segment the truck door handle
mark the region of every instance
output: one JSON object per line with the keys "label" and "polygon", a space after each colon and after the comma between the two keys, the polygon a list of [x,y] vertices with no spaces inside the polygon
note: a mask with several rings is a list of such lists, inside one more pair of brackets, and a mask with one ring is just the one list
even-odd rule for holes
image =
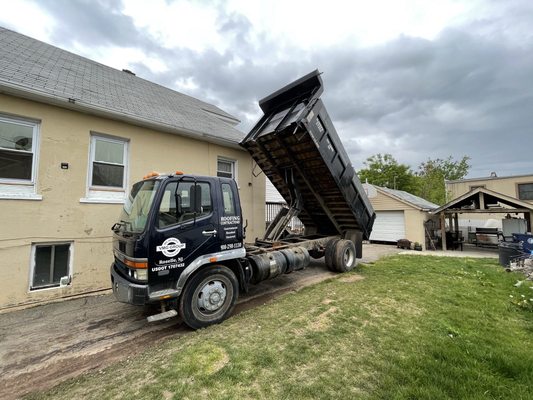
{"label": "truck door handle", "polygon": [[210,231],[202,231],[202,235],[207,236],[213,236],[217,234],[217,230],[212,230]]}

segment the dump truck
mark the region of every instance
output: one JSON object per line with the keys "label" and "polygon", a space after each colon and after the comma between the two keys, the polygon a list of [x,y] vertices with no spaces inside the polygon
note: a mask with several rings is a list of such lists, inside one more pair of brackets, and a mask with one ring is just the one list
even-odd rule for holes
{"label": "dump truck", "polygon": [[[149,174],[133,185],[118,222],[112,226],[114,258],[111,268],[111,281],[114,294],[118,301],[141,306],[151,304],[160,305],[161,311],[147,318],[152,322],[179,315],[188,326],[197,329],[221,322],[231,315],[239,294],[254,284],[305,268],[312,258],[324,258],[328,269],[339,272],[351,271],[362,256],[362,242],[370,236],[375,214],[320,97],[324,89],[320,72],[314,71],[260,100],[259,105],[264,114],[241,143],[287,202],[265,231],[264,236],[251,243],[245,243],[245,231],[237,183],[229,178],[192,175],[179,172],[168,174]],[[295,216],[301,220],[305,228],[301,235],[292,234],[286,227]]]}

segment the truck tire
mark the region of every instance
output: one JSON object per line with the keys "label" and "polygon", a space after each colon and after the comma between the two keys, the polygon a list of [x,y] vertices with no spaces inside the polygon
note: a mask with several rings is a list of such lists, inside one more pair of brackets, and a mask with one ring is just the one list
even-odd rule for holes
{"label": "truck tire", "polygon": [[339,240],[340,242],[340,239],[336,238],[334,238],[327,243],[325,249],[325,262],[328,269],[329,270],[335,272],[337,271],[335,267],[335,259],[336,245]]}
{"label": "truck tire", "polygon": [[335,270],[339,272],[346,272],[351,270],[355,267],[357,262],[356,257],[356,253],[355,246],[353,242],[349,240],[342,239],[336,242],[333,263]]}
{"label": "truck tire", "polygon": [[186,284],[179,302],[179,314],[187,325],[194,329],[198,329],[222,322],[232,313],[238,296],[238,281],[234,273],[227,267],[220,265],[214,265],[202,269],[191,278]]}

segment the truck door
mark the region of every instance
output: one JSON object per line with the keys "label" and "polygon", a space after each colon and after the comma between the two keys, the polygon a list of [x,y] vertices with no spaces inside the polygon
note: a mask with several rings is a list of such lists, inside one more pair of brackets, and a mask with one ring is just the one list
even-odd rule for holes
{"label": "truck door", "polygon": [[149,257],[150,263],[148,276],[150,284],[177,279],[186,266],[202,255],[219,251],[220,246],[217,232],[218,220],[218,212],[213,200],[217,198],[215,190],[218,189],[212,180],[190,180],[186,178],[167,182],[163,190],[150,240],[150,246]]}
{"label": "truck door", "polygon": [[220,251],[237,249],[243,247],[243,241],[244,237],[243,233],[241,209],[237,185],[233,179],[220,179],[220,188],[219,195],[221,195],[221,202],[222,207],[220,211]]}

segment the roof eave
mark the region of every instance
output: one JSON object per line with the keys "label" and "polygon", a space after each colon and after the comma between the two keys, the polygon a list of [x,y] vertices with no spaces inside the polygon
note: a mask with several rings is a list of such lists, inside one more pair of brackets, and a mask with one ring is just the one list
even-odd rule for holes
{"label": "roof eave", "polygon": [[116,111],[113,111],[77,100],[72,101],[67,98],[52,95],[48,93],[11,84],[2,80],[0,83],[0,93],[48,104],[71,110],[126,122],[139,126],[145,127],[165,132],[202,140],[216,144],[241,150],[243,150],[239,145],[239,141],[230,140],[217,137],[204,133],[183,128],[179,128],[140,118],[130,114]]}

